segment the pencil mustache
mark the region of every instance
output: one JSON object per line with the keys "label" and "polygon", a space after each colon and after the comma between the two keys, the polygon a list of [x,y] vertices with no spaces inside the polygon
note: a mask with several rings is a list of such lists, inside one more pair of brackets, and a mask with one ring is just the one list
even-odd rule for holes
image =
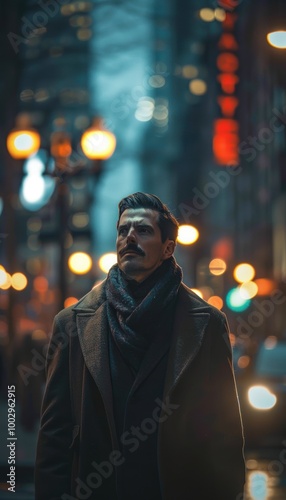
{"label": "pencil mustache", "polygon": [[140,248],[135,245],[130,244],[130,245],[127,246],[120,251],[120,256],[122,256],[126,253],[130,251],[131,251],[138,254],[139,255],[144,256],[145,254]]}

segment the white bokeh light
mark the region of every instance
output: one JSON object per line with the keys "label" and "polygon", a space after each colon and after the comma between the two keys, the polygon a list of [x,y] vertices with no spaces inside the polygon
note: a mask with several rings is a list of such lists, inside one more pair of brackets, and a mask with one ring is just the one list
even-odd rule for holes
{"label": "white bokeh light", "polygon": [[285,29],[284,31],[280,30],[282,31],[278,31],[270,33],[267,36],[268,43],[272,46],[279,49],[285,49],[286,47],[286,33]]}
{"label": "white bokeh light", "polygon": [[45,165],[41,158],[37,155],[33,155],[27,159],[24,165],[23,170],[27,175],[42,175],[45,170]]}
{"label": "white bokeh light", "polygon": [[43,197],[45,190],[45,183],[43,177],[39,175],[29,175],[23,180],[22,189],[22,195],[25,200],[29,203],[36,203],[40,201]]}
{"label": "white bokeh light", "polygon": [[33,138],[29,135],[30,134],[24,133],[16,137],[16,138],[14,142],[16,148],[21,151],[31,148],[33,144]]}
{"label": "white bokeh light", "polygon": [[275,395],[271,393],[267,387],[261,386],[252,386],[248,391],[248,399],[251,405],[252,406],[257,409],[262,410],[266,410],[270,409],[274,407],[277,401],[277,399]]}

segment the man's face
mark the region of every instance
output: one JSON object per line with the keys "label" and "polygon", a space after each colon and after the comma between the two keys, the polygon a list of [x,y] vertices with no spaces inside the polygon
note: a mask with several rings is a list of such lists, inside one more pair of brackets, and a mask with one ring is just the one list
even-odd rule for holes
{"label": "man's face", "polygon": [[174,253],[175,241],[168,239],[163,243],[161,237],[161,232],[157,222],[158,216],[158,212],[150,209],[140,208],[135,209],[126,209],[122,214],[119,221],[117,238],[116,242],[118,266],[125,274],[139,282],[143,281],[159,267],[163,261],[170,257]]}

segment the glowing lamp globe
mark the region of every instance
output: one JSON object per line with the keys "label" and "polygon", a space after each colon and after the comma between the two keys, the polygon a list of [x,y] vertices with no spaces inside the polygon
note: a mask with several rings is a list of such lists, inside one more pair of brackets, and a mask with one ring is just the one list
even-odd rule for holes
{"label": "glowing lamp globe", "polygon": [[10,155],[15,159],[25,159],[34,154],[39,150],[40,146],[40,135],[35,129],[15,129],[10,132],[7,138],[7,148]]}
{"label": "glowing lamp globe", "polygon": [[101,256],[98,263],[100,268],[103,272],[107,274],[108,273],[110,268],[117,262],[117,257],[116,253],[110,252],[111,253],[107,253]]}
{"label": "glowing lamp globe", "polygon": [[81,141],[81,146],[84,153],[89,159],[96,160],[105,160],[111,157],[115,150],[116,144],[116,139],[113,133],[103,128],[100,121],[96,120],[93,126],[85,131],[82,136]]}
{"label": "glowing lamp globe", "polygon": [[92,266],[92,260],[90,256],[87,253],[83,252],[76,252],[72,254],[71,254],[68,260],[68,266],[69,268],[73,273],[81,275],[89,272]]}
{"label": "glowing lamp globe", "polygon": [[199,232],[194,226],[186,224],[182,225],[180,225],[178,229],[178,236],[177,241],[181,244],[186,245],[190,245],[194,243],[198,240],[199,236]]}

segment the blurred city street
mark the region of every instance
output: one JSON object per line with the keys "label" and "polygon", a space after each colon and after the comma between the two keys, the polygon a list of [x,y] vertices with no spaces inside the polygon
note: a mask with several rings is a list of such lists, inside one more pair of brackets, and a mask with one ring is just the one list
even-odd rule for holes
{"label": "blurred city street", "polygon": [[[196,301],[219,318],[226,316],[230,334],[225,336],[232,384],[231,353],[245,432],[247,480],[244,500],[286,500],[286,70],[286,0],[110,0],[14,0],[1,3],[0,86],[0,420],[0,500],[34,500],[34,464],[41,405],[46,379],[46,356],[56,314],[74,305],[96,286],[104,282],[119,261],[118,203],[123,198],[135,192],[153,193],[165,203],[178,222],[178,238],[172,237],[175,262],[182,269],[183,281],[192,291]],[[8,492],[7,471],[8,443],[13,442],[14,423],[16,427],[16,492]],[[60,332],[64,348],[75,335],[69,322]],[[77,447],[77,433],[70,444]]]}

